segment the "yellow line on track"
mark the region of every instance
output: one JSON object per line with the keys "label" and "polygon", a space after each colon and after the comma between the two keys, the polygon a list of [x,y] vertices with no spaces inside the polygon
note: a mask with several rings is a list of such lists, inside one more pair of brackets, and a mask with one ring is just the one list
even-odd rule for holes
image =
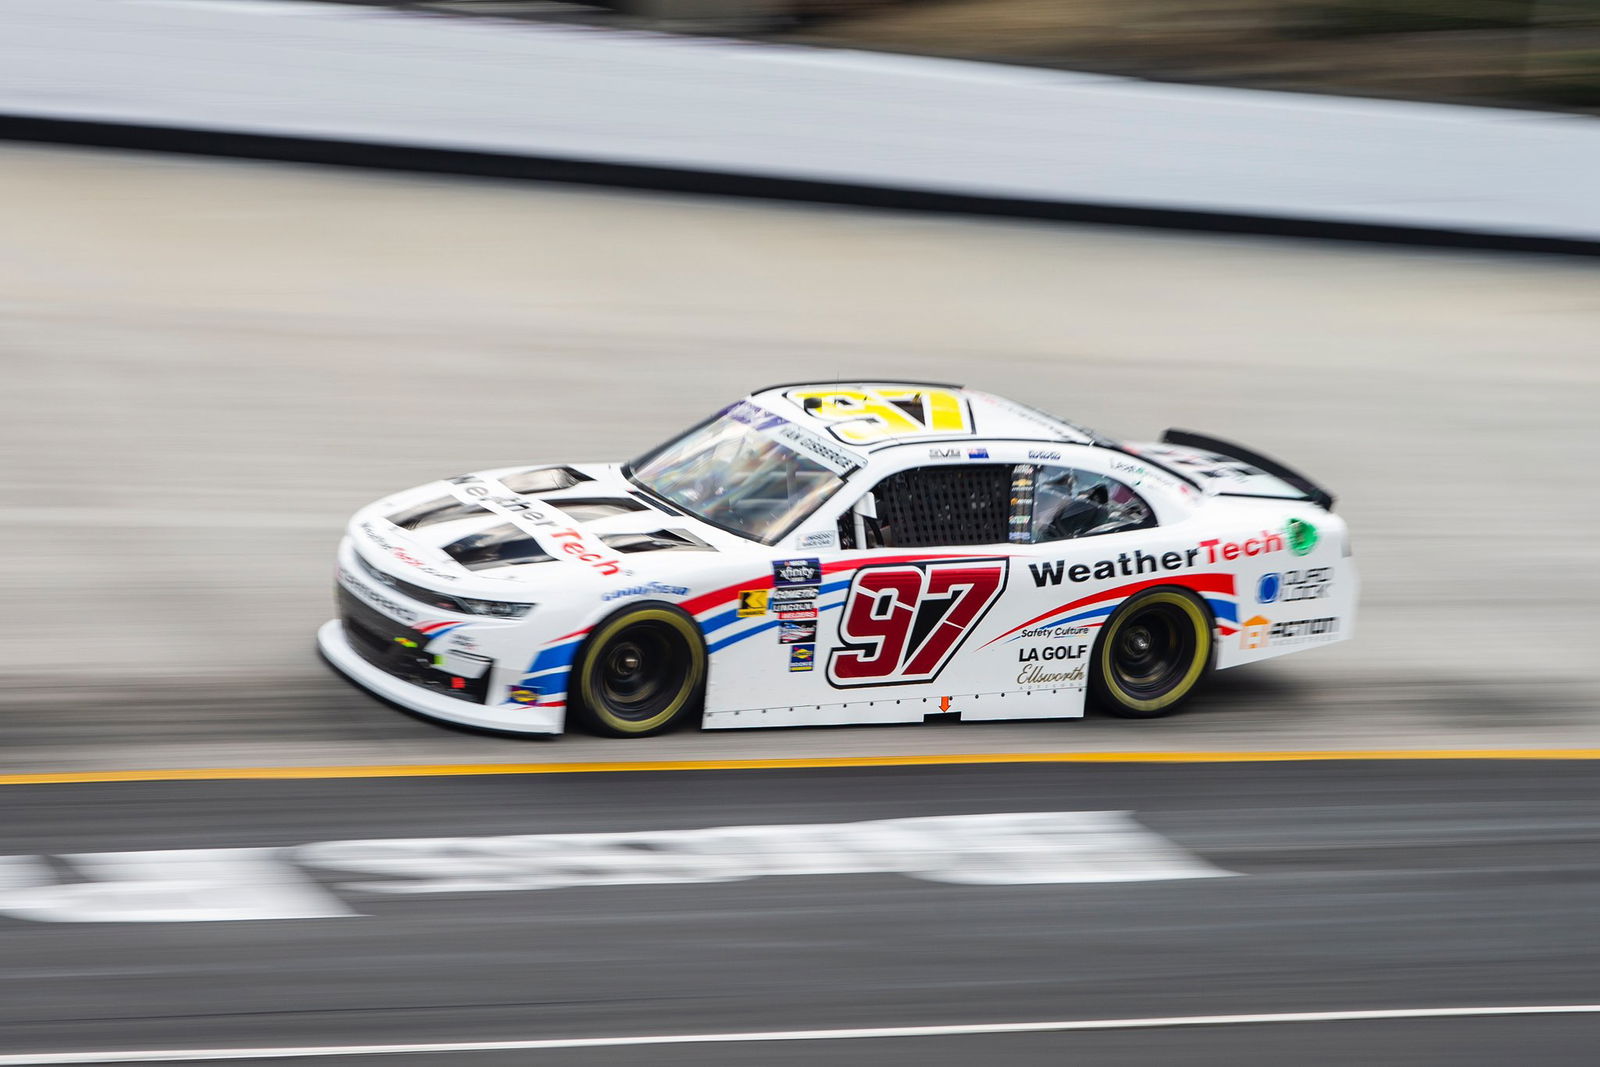
{"label": "yellow line on track", "polygon": [[602,762],[546,763],[292,766],[82,771],[0,774],[0,786],[17,785],[186,781],[292,780],[646,772],[973,765],[986,764],[1165,764],[1412,760],[1600,760],[1600,749],[1326,750],[1270,751],[1093,752],[999,753]]}

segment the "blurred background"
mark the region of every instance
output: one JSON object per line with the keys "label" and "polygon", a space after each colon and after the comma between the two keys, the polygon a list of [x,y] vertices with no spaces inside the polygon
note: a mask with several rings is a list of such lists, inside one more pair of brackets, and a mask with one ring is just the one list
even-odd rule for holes
{"label": "blurred background", "polygon": [[[1600,278],[1592,190],[1599,186],[1600,8],[1587,1],[943,0],[943,2],[643,0],[608,5],[443,0],[404,4],[64,0],[0,11],[0,596],[13,620],[0,670],[0,1054],[9,1064],[114,1049],[309,1048],[405,1042],[407,1063],[527,1062],[528,1049],[465,1051],[451,1043],[550,1040],[541,1063],[1588,1063],[1600,993],[1592,940],[1598,754]],[[630,743],[567,736],[552,743],[458,733],[409,718],[343,685],[314,657],[311,633],[330,613],[331,552],[353,509],[392,490],[463,471],[540,460],[615,460],[638,453],[750,390],[775,381],[869,375],[967,382],[1128,439],[1152,439],[1171,424],[1225,436],[1285,459],[1338,495],[1364,579],[1359,637],[1303,656],[1224,674],[1189,713],[1167,720],[697,733]],[[1402,1021],[599,1048],[560,1044],[572,1038],[1414,1009]],[[454,150],[526,155],[569,135],[588,138],[594,183],[417,172],[368,154],[380,129]],[[1001,214],[1016,164],[1064,174],[1051,152],[1069,150],[1058,127],[1023,122],[1096,114],[1061,189],[1040,184],[1023,215],[1051,215],[1052,203],[1155,213],[1139,227]],[[742,845],[713,863],[685,841],[718,826],[830,826],[807,843],[772,835],[776,854],[813,857],[776,873]],[[1011,877],[962,882],[921,875],[999,849],[959,820],[1008,813],[1056,814],[1012,832]],[[699,151],[755,150],[693,92],[777,115],[760,134],[764,156],[727,156],[714,191]],[[855,49],[880,50],[903,108],[893,114],[898,141],[847,124],[881,105]],[[686,876],[608,882],[615,851],[689,851]],[[526,860],[529,836],[656,834],[645,843],[590,842],[559,861]],[[1243,211],[1310,151],[1285,134],[1339,117],[1338,133],[1311,137],[1340,167],[1313,167]],[[804,759],[819,765],[765,769],[650,770],[669,761]],[[839,182],[828,194],[740,187],[758,162],[763,176]],[[670,116],[608,106],[631,83],[677,104]],[[402,100],[354,65],[362,43],[413,95]],[[879,820],[934,818],[912,838],[840,829]],[[329,152],[351,167],[308,163],[293,135],[358,146]],[[954,139],[946,101],[968,107],[985,140]],[[1493,105],[1490,108],[1389,111],[1380,99]],[[374,841],[413,865],[373,872]],[[1592,1006],[1543,1018],[1502,1012],[1542,1005]],[[1108,761],[977,764],[970,757]],[[1486,1009],[1470,1019],[1427,1016],[1438,1009]]]}
{"label": "blurred background", "polygon": [[431,13],[580,21],[611,25],[739,34],[761,39],[1104,72],[1170,81],[1594,112],[1600,105],[1600,7],[1591,0],[616,0],[610,3],[570,3],[551,0],[420,0],[387,5]]}
{"label": "blurred background", "polygon": [[1587,0],[1053,0],[914,0],[800,13],[810,24],[794,31],[799,39],[958,57],[1055,66],[1185,82],[1584,111],[1600,109],[1600,5]]}

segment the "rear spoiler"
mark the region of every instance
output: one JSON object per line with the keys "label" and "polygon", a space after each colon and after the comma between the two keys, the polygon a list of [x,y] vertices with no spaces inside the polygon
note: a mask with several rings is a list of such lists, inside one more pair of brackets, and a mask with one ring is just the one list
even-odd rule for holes
{"label": "rear spoiler", "polygon": [[1176,428],[1169,428],[1162,434],[1161,443],[1198,449],[1222,455],[1257,468],[1280,479],[1305,494],[1310,501],[1325,510],[1332,512],[1335,499],[1331,493],[1292,469],[1277,461],[1223,440]]}

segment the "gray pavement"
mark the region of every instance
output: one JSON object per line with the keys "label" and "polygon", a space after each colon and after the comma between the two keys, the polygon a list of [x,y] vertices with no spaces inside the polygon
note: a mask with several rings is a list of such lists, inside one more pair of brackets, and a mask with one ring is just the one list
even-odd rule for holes
{"label": "gray pavement", "polygon": [[[974,221],[90,152],[3,147],[0,161],[0,589],[11,620],[0,678],[0,766],[7,770],[284,763],[586,760],[1054,749],[1600,747],[1595,493],[1600,269],[1588,261],[1416,252]],[[956,380],[1024,398],[1118,436],[1149,439],[1173,423],[1223,434],[1280,456],[1332,486],[1351,521],[1365,588],[1356,640],[1220,678],[1206,711],[1166,721],[689,734],[624,745],[579,738],[535,745],[429,729],[351,692],[311,656],[311,631],[328,615],[330,551],[350,510],[394,488],[503,462],[630,456],[755,385],[862,372]]]}
{"label": "gray pavement", "polygon": [[[264,848],[349,909],[329,918],[220,922],[29,921],[17,890],[0,893],[6,965],[0,972],[0,1049],[15,1051],[441,1042],[1200,1015],[1600,1002],[1592,924],[1600,826],[1592,763],[1556,761],[860,769],[247,783],[6,786],[9,853],[32,856],[179,848]],[[674,884],[594,885],[608,867],[551,860],[578,882],[565,888],[407,893],[385,889],[411,876],[358,874],[305,845],[338,839],[478,839],[510,834],[656,833],[733,825],[815,824],[1028,811],[1129,811],[1142,829],[1230,876],[1108,883],[965,884],[886,873],[824,873]],[[1317,1050],[1307,1062],[1582,1062],[1596,1034],[1594,1019],[1554,1017],[1231,1027],[1199,1032],[978,1036],[781,1046],[540,1052],[548,1063],[920,1062],[1053,1062],[1070,1055],[1096,1062],[1269,1062],[1297,1046]],[[91,914],[104,903],[86,888],[48,891]],[[460,845],[439,878],[484,871]],[[145,889],[145,902],[183,888],[175,873]],[[55,879],[86,870],[82,857],[55,864]],[[205,903],[194,893],[172,905],[181,914]],[[1520,1044],[1526,1056],[1495,1060]]]}
{"label": "gray pavement", "polygon": [[[0,771],[348,763],[542,762],[1062,750],[1599,747],[1594,476],[1600,278],[1593,263],[1135,234],[100,154],[0,148],[0,592],[10,620],[0,675]],[[5,787],[0,869],[0,1050],[450,1040],[1600,1000],[1592,941],[1597,824],[1593,762],[1090,765]],[[1306,469],[1339,493],[1366,579],[1360,636],[1346,644],[1221,677],[1195,712],[1171,720],[685,734],[635,744],[511,741],[452,732],[409,719],[350,690],[313,658],[310,632],[328,613],[329,554],[348,511],[392,488],[505,461],[628,456],[747,389],[771,381],[845,372],[967,380],[1137,440],[1174,423],[1235,437]],[[1090,884],[958,885],[879,872],[495,892],[389,894],[286,855],[327,840],[624,832],[1016,812],[1118,811],[1222,878]],[[1405,1021],[775,1046],[541,1052],[550,1064],[811,1062],[1580,1063],[1594,1045],[1592,1018]],[[76,853],[257,849],[335,917],[222,922],[42,922],[37,898],[107,908]],[[146,907],[174,897],[174,869],[161,866]]]}
{"label": "gray pavement", "polygon": [[[1408,1067],[1503,1067],[1507,1064],[1588,1065],[1600,1026],[1586,1017],[1548,1019],[1428,1020],[1118,1032],[863,1041],[795,1044],[727,1045],[539,1051],[540,1067],[725,1067],[813,1065],[966,1067],[976,1062],[995,1067],[1038,1067],[1045,1064],[1075,1063],[1106,1067],[1149,1067],[1153,1064],[1184,1064],[1193,1067],[1282,1067],[1343,1067],[1365,1063],[1404,1064]],[[463,1062],[460,1054],[395,1056],[384,1061],[398,1067],[452,1067]],[[528,1052],[473,1055],[471,1067],[519,1067],[530,1062]],[[280,1062],[298,1067],[328,1061],[288,1059]],[[379,1058],[365,1058],[346,1062],[373,1065]]]}

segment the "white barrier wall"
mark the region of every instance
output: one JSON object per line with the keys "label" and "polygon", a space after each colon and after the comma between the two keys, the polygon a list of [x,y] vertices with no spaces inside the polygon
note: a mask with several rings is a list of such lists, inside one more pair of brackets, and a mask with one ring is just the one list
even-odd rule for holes
{"label": "white barrier wall", "polygon": [[6,0],[0,7],[0,114],[83,119],[476,150],[994,197],[1465,231],[1600,242],[1600,120],[1578,116],[1173,85],[1055,71],[520,22],[409,15],[362,7],[244,0]]}

